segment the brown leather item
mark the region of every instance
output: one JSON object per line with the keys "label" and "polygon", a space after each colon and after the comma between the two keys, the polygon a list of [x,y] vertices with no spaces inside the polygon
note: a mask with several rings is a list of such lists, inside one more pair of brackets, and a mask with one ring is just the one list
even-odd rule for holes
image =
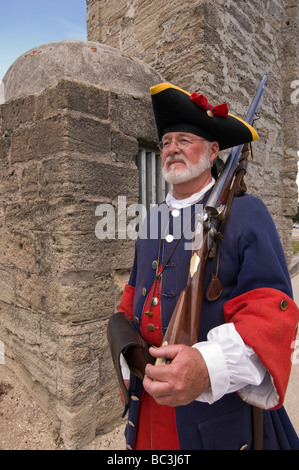
{"label": "brown leather item", "polygon": [[210,301],[214,301],[218,299],[223,291],[223,287],[220,281],[216,275],[212,275],[211,281],[210,282],[207,288],[206,293],[206,299]]}
{"label": "brown leather item", "polygon": [[148,344],[137,331],[132,320],[128,318],[124,312],[117,312],[110,317],[107,329],[107,335],[113,361],[119,383],[127,405],[129,401],[129,395],[123,379],[121,371],[120,358],[122,353],[129,367],[131,372],[142,380],[144,376],[146,364],[150,363],[154,364],[154,359],[149,352],[149,346]]}

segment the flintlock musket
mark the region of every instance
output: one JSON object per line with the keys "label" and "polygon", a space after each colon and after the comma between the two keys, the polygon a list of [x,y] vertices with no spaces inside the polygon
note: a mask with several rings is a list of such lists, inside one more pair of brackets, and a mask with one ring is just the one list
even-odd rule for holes
{"label": "flintlock musket", "polygon": [[[193,246],[187,283],[179,298],[164,336],[162,344],[183,344],[191,346],[198,341],[198,336],[206,267],[216,236],[227,217],[230,205],[238,187],[237,194],[244,192],[244,188],[240,187],[243,183],[243,177],[246,171],[249,144],[242,145],[233,148],[227,159],[210,195],[202,214],[195,222],[195,232],[197,240]],[[245,120],[248,124],[252,125],[256,115],[258,107],[263,95],[267,79],[265,75],[252,102]],[[164,360],[157,359],[156,363],[160,363]]]}

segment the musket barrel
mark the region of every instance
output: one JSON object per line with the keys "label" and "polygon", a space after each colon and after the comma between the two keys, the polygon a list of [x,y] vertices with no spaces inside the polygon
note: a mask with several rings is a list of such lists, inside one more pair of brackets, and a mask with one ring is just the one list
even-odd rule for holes
{"label": "musket barrel", "polygon": [[[235,170],[236,170],[243,147],[243,145],[241,145],[233,148],[229,156],[226,161],[223,169],[219,177],[216,182],[212,192],[206,204],[206,211],[210,211],[212,213],[222,201],[220,199],[224,193],[224,189],[228,186],[228,182],[233,178]],[[260,85],[254,98],[253,99],[246,117],[245,122],[252,125],[260,102],[262,98],[264,92],[267,79],[267,75],[265,75]]]}

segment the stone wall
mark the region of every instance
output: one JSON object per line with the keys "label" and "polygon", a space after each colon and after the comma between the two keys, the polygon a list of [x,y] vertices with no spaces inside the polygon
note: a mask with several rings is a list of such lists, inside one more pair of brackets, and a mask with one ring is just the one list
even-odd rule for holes
{"label": "stone wall", "polygon": [[[101,431],[108,430],[120,418],[122,411],[116,379],[106,338],[107,319],[117,308],[134,257],[134,239],[98,239],[94,229],[99,219],[96,215],[97,208],[103,203],[112,205],[117,213],[118,195],[126,196],[127,205],[138,201],[138,171],[134,161],[140,141],[149,145],[155,140],[156,133],[151,112],[151,105],[148,93],[148,82],[160,83],[161,77],[138,61],[127,57],[109,47],[87,42],[46,45],[19,58],[5,78],[6,102],[0,107],[0,340],[5,346],[5,362],[26,382],[45,410],[53,419],[67,448],[79,448]],[[71,65],[82,64],[85,59],[94,67],[93,79],[85,77],[86,67],[75,67],[78,73],[70,72],[65,65],[68,59]],[[38,79],[38,69],[45,67],[52,71],[51,84]],[[129,90],[136,77],[142,78],[134,93]],[[114,81],[109,78],[110,73],[116,77]],[[117,80],[123,81],[119,87]]]}
{"label": "stone wall", "polygon": [[156,143],[156,134],[149,96],[149,87],[166,79],[191,91],[202,91],[213,103],[227,101],[231,112],[243,117],[264,73],[269,75],[267,89],[260,110],[260,120],[255,124],[261,138],[254,146],[254,156],[247,179],[250,192],[259,195],[267,204],[277,225],[288,260],[291,256],[290,238],[291,218],[297,209],[296,156],[298,140],[298,106],[291,99],[292,85],[298,78],[298,7],[295,0],[203,1],[87,0],[88,42],[72,41],[45,45],[29,51],[15,62],[5,76],[5,102],[0,108],[0,338],[5,348],[5,361],[28,385],[59,428],[61,437],[68,448],[79,448],[100,432],[112,426],[120,418],[121,408],[117,394],[117,385],[106,340],[107,320],[117,306],[132,263],[134,241],[129,239],[98,239],[95,235],[97,207],[103,203],[112,205],[117,213],[119,195],[125,196],[128,204],[138,202],[138,173],[134,160],[140,144],[150,147]]}
{"label": "stone wall", "polygon": [[244,118],[254,94],[264,74],[268,75],[267,89],[259,110],[260,119],[255,125],[260,137],[259,141],[254,144],[254,160],[250,162],[247,179],[249,191],[263,199],[274,218],[289,261],[292,255],[291,241],[292,217],[297,211],[298,190],[296,185],[298,138],[298,106],[291,101],[292,83],[299,78],[298,60],[299,52],[298,34],[299,16],[299,6],[297,0],[245,0],[203,0],[199,1],[147,0],[87,0],[87,16],[88,38],[107,44],[140,58],[162,74],[165,79],[191,92],[195,91],[203,93],[215,104],[227,101],[231,113]]}

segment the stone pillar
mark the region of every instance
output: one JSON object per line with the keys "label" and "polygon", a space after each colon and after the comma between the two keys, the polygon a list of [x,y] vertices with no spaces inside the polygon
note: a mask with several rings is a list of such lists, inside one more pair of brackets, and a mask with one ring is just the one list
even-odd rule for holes
{"label": "stone pillar", "polygon": [[292,218],[297,212],[298,189],[296,184],[298,139],[298,106],[291,101],[292,85],[299,77],[298,61],[299,53],[298,33],[299,21],[299,3],[295,0],[270,0],[266,2],[255,0],[212,0],[176,2],[169,0],[146,1],[142,0],[87,0],[87,17],[88,39],[97,40],[140,58],[162,74],[169,81],[191,92],[205,93],[211,103],[218,104],[227,101],[231,113],[244,118],[252,98],[264,74],[268,74],[267,88],[259,111],[260,119],[255,125],[261,139],[254,144],[254,158],[249,164],[247,182],[249,192],[261,198],[267,205],[275,221],[289,262],[292,255],[291,240]]}
{"label": "stone pillar", "polygon": [[149,87],[162,81],[161,76],[140,61],[99,43],[71,41],[44,45],[21,56],[9,70],[4,79],[6,103],[0,106],[0,195],[0,339],[5,345],[5,363],[18,374],[54,421],[67,448],[79,448],[100,432],[111,428],[122,414],[116,379],[106,340],[107,320],[117,308],[134,257],[134,241],[127,237],[119,240],[116,232],[115,239],[96,238],[97,208],[104,203],[114,208],[117,222],[118,196],[125,196],[127,204],[138,203],[138,171],[134,161],[140,141],[150,146],[157,139],[150,102]]}

